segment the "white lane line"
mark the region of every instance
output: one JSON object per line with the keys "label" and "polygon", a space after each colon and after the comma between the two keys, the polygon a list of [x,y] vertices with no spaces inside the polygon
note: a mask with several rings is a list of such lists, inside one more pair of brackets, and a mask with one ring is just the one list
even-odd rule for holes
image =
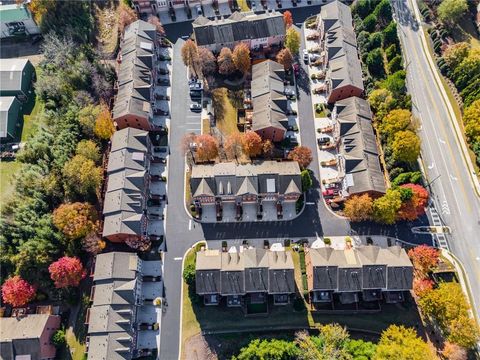
{"label": "white lane line", "polygon": [[192,221],[190,218],[189,223],[189,232],[192,228]]}
{"label": "white lane line", "polygon": [[445,144],[446,144],[446,141],[441,138],[438,138],[440,143]]}
{"label": "white lane line", "polygon": [[306,202],[305,205],[315,205],[315,203],[313,202]]}
{"label": "white lane line", "polygon": [[458,178],[451,174],[449,174],[451,179],[455,181],[458,181]]}
{"label": "white lane line", "polygon": [[184,258],[180,257],[175,257],[174,260],[176,261],[180,261]]}
{"label": "white lane line", "polygon": [[434,168],[435,167],[435,163],[433,161],[431,165],[428,165],[428,169],[430,169],[430,170]]}

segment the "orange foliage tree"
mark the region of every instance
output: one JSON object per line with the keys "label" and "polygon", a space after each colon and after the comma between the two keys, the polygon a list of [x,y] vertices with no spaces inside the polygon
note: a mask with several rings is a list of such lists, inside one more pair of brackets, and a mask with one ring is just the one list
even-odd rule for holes
{"label": "orange foliage tree", "polygon": [[288,48],[284,48],[278,53],[276,58],[279,63],[283,65],[285,70],[290,70],[293,64],[293,57],[289,49]]}
{"label": "orange foliage tree", "polygon": [[439,258],[439,251],[432,247],[425,245],[420,245],[413,248],[408,251],[408,255],[412,261],[415,269],[425,276],[431,270],[438,264]]}
{"label": "orange foliage tree", "polygon": [[288,154],[288,158],[290,159],[298,162],[301,169],[303,169],[307,168],[310,164],[313,158],[312,156],[312,152],[310,148],[303,146],[297,146]]}
{"label": "orange foliage tree", "polygon": [[466,349],[454,343],[453,343],[446,341],[442,353],[443,356],[448,360],[467,360],[467,353]]}
{"label": "orange foliage tree", "polygon": [[156,30],[159,34],[164,35],[165,33],[164,29],[158,17],[153,15],[150,15],[148,18],[148,22],[156,27]]}
{"label": "orange foliage tree", "polygon": [[364,194],[360,196],[356,195],[352,196],[345,201],[344,210],[344,214],[348,217],[350,221],[355,222],[367,221],[372,219],[373,215],[373,200],[368,194]]}
{"label": "orange foliage tree", "polygon": [[226,138],[224,145],[225,151],[228,157],[237,159],[237,158],[242,156],[243,152],[243,136],[239,133],[233,133]]}
{"label": "orange foliage tree", "polygon": [[293,23],[292,13],[288,10],[284,12],[283,15],[285,26],[287,28],[291,27]]}
{"label": "orange foliage tree", "polygon": [[427,293],[432,290],[433,290],[433,286],[434,284],[432,280],[428,279],[421,279],[415,278],[413,284],[413,290],[415,294],[419,297],[422,297]]}
{"label": "orange foliage tree", "polygon": [[236,45],[233,52],[232,56],[234,64],[237,69],[243,73],[246,73],[250,71],[251,65],[250,50],[248,46],[244,43],[239,43],[241,44]]}
{"label": "orange foliage tree", "polygon": [[267,140],[264,141],[262,145],[262,151],[265,157],[270,158],[273,154],[274,150],[274,146],[272,142],[272,141],[267,139]]}
{"label": "orange foliage tree", "polygon": [[262,152],[262,148],[263,146],[261,137],[255,132],[253,131],[249,131],[244,134],[243,139],[243,149],[248,156],[253,157],[260,155]]}
{"label": "orange foliage tree", "polygon": [[36,292],[34,287],[26,281],[17,275],[9,278],[5,281],[1,288],[2,292],[2,298],[4,302],[16,307],[24,306],[26,304],[34,298]]}
{"label": "orange foliage tree", "polygon": [[122,2],[120,2],[120,4],[118,8],[118,29],[120,33],[123,33],[126,27],[137,20],[138,20],[138,18],[136,12],[131,8]]}
{"label": "orange foliage tree", "polygon": [[225,47],[221,49],[220,53],[217,58],[218,67],[218,71],[219,73],[224,75],[228,75],[232,73],[236,70],[235,63],[234,63],[232,51],[229,48]]}
{"label": "orange foliage tree", "polygon": [[97,228],[97,213],[95,209],[92,205],[87,203],[76,202],[74,203],[68,203],[60,205],[53,213],[53,223],[63,234],[72,239],[78,239],[86,236]]}
{"label": "orange foliage tree", "polygon": [[196,150],[196,159],[200,161],[211,161],[215,159],[218,155],[218,142],[213,136],[205,134],[195,136]]}

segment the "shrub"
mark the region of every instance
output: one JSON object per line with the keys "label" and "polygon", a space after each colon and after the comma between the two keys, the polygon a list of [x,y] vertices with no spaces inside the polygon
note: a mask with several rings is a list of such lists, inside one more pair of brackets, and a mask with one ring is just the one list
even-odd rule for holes
{"label": "shrub", "polygon": [[368,54],[366,64],[367,62],[368,69],[371,75],[374,76],[381,78],[385,75],[385,72],[383,62],[383,56],[381,48],[377,48],[372,51]]}
{"label": "shrub", "polygon": [[369,43],[368,47],[369,51],[374,50],[372,49],[380,48],[382,45],[383,40],[383,36],[381,32],[376,32],[369,35]]}
{"label": "shrub", "polygon": [[[395,179],[404,174],[404,169],[399,167],[398,167],[391,169],[389,173],[390,179]],[[401,184],[397,184],[400,185],[402,185]],[[403,182],[401,183],[404,184]]]}
{"label": "shrub", "polygon": [[377,24],[377,19],[376,17],[373,13],[369,15],[364,19],[363,23],[365,31],[370,32],[370,33],[374,31]]}
{"label": "shrub", "polygon": [[396,55],[388,64],[388,69],[390,73],[394,73],[398,71],[403,69],[402,62],[402,58],[400,55]]}
{"label": "shrub", "polygon": [[59,329],[54,333],[53,334],[51,338],[51,341],[54,346],[58,348],[62,347],[66,342],[66,339],[65,332],[63,329]]}
{"label": "shrub", "polygon": [[395,57],[398,55],[400,55],[398,51],[397,50],[397,46],[396,44],[392,44],[386,48],[385,53],[387,60],[390,61]]}
{"label": "shrub", "polygon": [[399,41],[397,33],[397,28],[396,24],[393,20],[383,31],[383,44],[384,48],[392,44],[396,44],[399,45]]}
{"label": "shrub", "polygon": [[192,285],[195,283],[195,264],[192,263],[185,266],[183,273],[183,278],[187,285],[191,286]]}
{"label": "shrub", "polygon": [[331,245],[331,239],[327,237],[325,238],[324,239],[324,244],[327,245]]}

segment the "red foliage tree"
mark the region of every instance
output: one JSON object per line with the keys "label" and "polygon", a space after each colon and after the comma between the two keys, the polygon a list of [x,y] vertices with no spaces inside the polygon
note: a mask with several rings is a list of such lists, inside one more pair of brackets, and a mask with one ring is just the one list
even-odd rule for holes
{"label": "red foliage tree", "polygon": [[290,159],[298,162],[301,169],[304,169],[308,167],[311,162],[313,158],[312,156],[312,152],[310,148],[303,146],[299,146],[295,148],[288,154],[288,158]]}
{"label": "red foliage tree", "polygon": [[243,139],[243,149],[248,156],[253,157],[260,155],[262,151],[263,146],[261,137],[255,132],[253,131],[249,131],[244,134]]}
{"label": "red foliage tree", "polygon": [[134,249],[141,251],[147,251],[149,250],[151,245],[151,241],[149,239],[136,236],[132,236],[132,237],[127,238],[125,242],[128,246]]}
{"label": "red foliage tree", "polygon": [[287,10],[288,11],[285,11],[283,15],[285,26],[287,28],[289,28],[293,23],[292,13],[291,12]]}
{"label": "red foliage tree", "polygon": [[14,307],[18,307],[22,306],[26,304],[34,298],[36,293],[35,288],[30,284],[17,275],[7,279],[2,286],[2,298],[4,302],[9,304]]}
{"label": "red foliage tree", "polygon": [[439,251],[432,247],[425,245],[419,245],[409,250],[408,254],[414,265],[415,269],[425,276],[430,270],[438,264],[439,256]]}
{"label": "red foliage tree", "polygon": [[421,279],[415,278],[413,284],[413,290],[415,294],[419,297],[422,297],[427,293],[432,290],[433,290],[433,281],[429,279]]}
{"label": "red foliage tree", "polygon": [[411,189],[413,194],[411,198],[403,203],[399,211],[397,216],[399,220],[403,220],[412,221],[425,214],[425,207],[427,204],[429,196],[428,192],[425,188],[420,185],[408,183],[408,184],[401,185],[401,188]]}
{"label": "red foliage tree", "polygon": [[54,262],[48,268],[51,278],[54,282],[56,288],[63,288],[71,286],[77,287],[82,279],[86,276],[86,272],[79,258],[65,256]]}

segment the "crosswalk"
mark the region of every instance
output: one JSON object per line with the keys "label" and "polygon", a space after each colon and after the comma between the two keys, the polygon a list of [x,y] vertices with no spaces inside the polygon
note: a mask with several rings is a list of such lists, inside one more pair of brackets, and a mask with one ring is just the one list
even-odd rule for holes
{"label": "crosswalk", "polygon": [[[433,236],[434,240],[440,248],[444,249],[449,250],[449,246],[447,241],[446,236],[443,232],[439,234],[434,234]],[[430,207],[430,213],[433,223],[434,226],[443,226],[443,224],[439,215],[437,211],[434,207]]]}

